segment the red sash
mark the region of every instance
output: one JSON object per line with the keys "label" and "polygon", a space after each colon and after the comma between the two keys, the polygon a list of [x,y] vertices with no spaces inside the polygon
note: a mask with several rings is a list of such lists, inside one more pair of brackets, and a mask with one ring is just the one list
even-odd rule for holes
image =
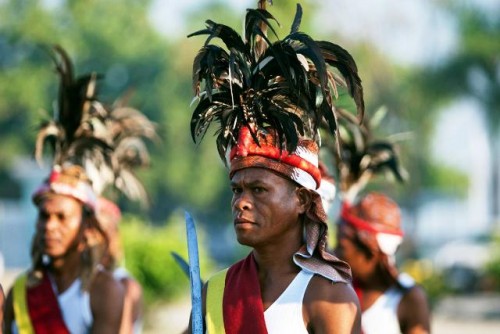
{"label": "red sash", "polygon": [[51,285],[51,283],[47,273],[44,273],[42,281],[37,285],[33,287],[27,288],[27,302],[28,310],[34,331],[38,334],[70,334],[64,322],[61,311],[59,307],[58,301]]}
{"label": "red sash", "polygon": [[256,264],[252,252],[249,256],[229,268],[226,277],[223,301],[223,310],[224,326],[226,334],[267,334],[267,329],[265,323],[264,313]]}

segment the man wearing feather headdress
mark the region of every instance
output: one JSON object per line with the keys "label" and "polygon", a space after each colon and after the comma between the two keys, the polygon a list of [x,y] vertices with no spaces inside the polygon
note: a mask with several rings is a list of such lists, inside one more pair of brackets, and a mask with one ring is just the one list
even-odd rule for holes
{"label": "man wearing feather headdress", "polygon": [[354,286],[359,298],[362,312],[362,329],[364,334],[377,333],[391,334],[404,333],[424,334],[429,333],[430,321],[429,309],[424,291],[408,275],[399,273],[395,263],[395,253],[403,239],[400,209],[392,199],[379,192],[370,192],[358,199],[359,195],[374,177],[383,173],[401,182],[406,179],[406,171],[400,166],[397,148],[390,140],[374,139],[373,129],[382,118],[386,109],[380,108],[372,117],[361,125],[346,114],[339,120],[343,138],[341,147],[331,147],[334,151],[339,149],[335,162],[339,177],[339,190],[342,206],[337,226],[337,242],[335,254],[350,264],[352,270]]}
{"label": "man wearing feather headdress", "polygon": [[338,227],[336,254],[350,264],[353,272],[355,288],[360,300],[362,312],[362,328],[364,334],[376,333],[399,334],[425,334],[430,333],[430,314],[425,293],[408,274],[399,273],[394,259],[396,251],[403,239],[400,211],[396,203],[388,197],[380,193],[372,192],[362,197],[357,204],[351,204],[344,202]]}
{"label": "man wearing feather headdress", "polygon": [[[199,99],[191,121],[192,138],[197,142],[201,139],[214,119],[220,123],[217,145],[221,158],[228,164],[233,195],[232,204],[233,222],[238,242],[253,248],[247,258],[214,275],[205,286],[203,297],[206,331],[212,333],[359,333],[360,323],[359,303],[350,284],[351,275],[349,266],[326,251],[327,224],[325,211],[317,190],[321,183],[321,173],[318,167],[319,127],[323,121],[332,135],[337,129],[334,101],[337,83],[345,83],[350,94],[354,98],[361,116],[364,109],[361,84],[354,61],[348,52],[333,43],[318,41],[299,31],[302,9],[298,6],[290,34],[280,41],[270,23],[275,18],[264,8],[265,2],[260,0],[258,9],[247,9],[244,40],[231,28],[208,20],[206,29],[190,35],[209,34],[207,41],[194,60],[193,73],[194,87]],[[214,38],[221,38],[228,50],[209,43]],[[272,43],[266,32],[268,28],[278,39]],[[330,67],[336,67],[342,78],[332,71]],[[200,83],[204,81],[204,89],[200,91]]]}
{"label": "man wearing feather headdress", "polygon": [[96,217],[96,211],[99,207],[98,197],[109,184],[124,188],[125,181],[132,184],[131,194],[141,193],[142,189],[128,170],[120,164],[128,164],[117,156],[118,152],[126,147],[116,145],[124,127],[117,126],[125,118],[118,116],[125,111],[115,113],[106,108],[96,98],[96,77],[95,73],[75,78],[71,61],[62,47],[54,46],[53,54],[60,80],[58,109],[54,119],[42,124],[37,140],[36,157],[40,160],[45,142],[51,142],[54,154],[53,165],[50,175],[33,194],[33,200],[39,211],[35,234],[32,243],[32,267],[17,279],[7,298],[5,318],[6,333],[119,333],[124,300],[123,286],[100,263],[109,246],[108,239]]}

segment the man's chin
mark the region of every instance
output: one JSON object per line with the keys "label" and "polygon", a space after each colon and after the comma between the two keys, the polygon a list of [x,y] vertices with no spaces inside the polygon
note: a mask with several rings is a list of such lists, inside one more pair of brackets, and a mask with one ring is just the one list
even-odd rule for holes
{"label": "man's chin", "polygon": [[45,249],[43,254],[52,261],[62,257],[64,256],[64,252],[61,251],[56,249]]}
{"label": "man's chin", "polygon": [[237,233],[236,234],[237,240],[239,244],[250,247],[252,247],[254,243],[253,244],[252,239],[245,235],[244,235]]}

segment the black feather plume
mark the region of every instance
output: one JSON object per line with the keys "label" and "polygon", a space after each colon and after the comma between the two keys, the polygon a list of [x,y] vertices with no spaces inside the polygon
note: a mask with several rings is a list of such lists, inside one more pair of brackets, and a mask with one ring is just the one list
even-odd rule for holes
{"label": "black feather plume", "polygon": [[52,164],[63,166],[67,164],[82,166],[91,182],[96,194],[101,194],[108,186],[114,186],[131,199],[147,202],[145,190],[140,182],[134,174],[134,169],[149,165],[149,155],[142,138],[157,139],[155,125],[136,109],[124,106],[123,100],[117,100],[113,106],[107,107],[97,99],[97,85],[98,75],[93,73],[75,77],[72,63],[64,49],[59,46],[55,46],[50,50],[60,81],[59,87],[58,106],[53,119],[43,122],[40,126],[36,142],[35,155],[37,161],[41,163],[44,145],[49,144],[54,154]]}
{"label": "black feather plume", "polygon": [[[400,163],[399,154],[396,144],[387,139],[379,139],[374,137],[373,127],[370,121],[359,124],[358,120],[350,113],[344,110],[341,109],[337,110],[339,116],[339,120],[342,143],[340,147],[332,145],[331,148],[336,154],[335,162],[340,181],[340,191],[343,199],[349,202],[353,202],[356,197],[366,186],[373,178],[381,174],[388,174],[393,176],[399,182],[404,182],[407,177],[407,173]],[[379,113],[386,110],[380,109],[372,116],[372,120]]]}
{"label": "black feather plume", "polygon": [[[230,27],[207,20],[206,28],[187,36],[208,35],[207,39],[195,58],[193,64],[193,89],[199,101],[193,112],[191,123],[191,134],[195,142],[201,141],[211,123],[215,120],[220,124],[217,134],[217,148],[223,161],[229,147],[235,143],[241,126],[248,126],[254,138],[258,142],[256,132],[265,127],[271,127],[275,129],[278,141],[284,147],[291,151],[295,150],[299,137],[317,138],[319,124],[328,123],[329,132],[338,138],[336,109],[333,101],[337,98],[336,85],[345,81],[349,93],[356,103],[359,117],[364,113],[363,92],[356,65],[350,54],[339,46],[332,43],[316,41],[308,35],[300,31],[302,8],[298,5],[290,34],[280,41],[271,23],[277,20],[265,9],[265,1],[259,1],[259,9],[248,9],[245,19],[244,40]],[[210,44],[214,38],[220,39],[226,48]],[[276,36],[277,41],[271,42],[267,36],[268,29]],[[336,67],[342,78],[331,69]]]}
{"label": "black feather plume", "polygon": [[[89,142],[88,138],[92,137],[91,117],[90,113],[91,107],[96,99],[96,83],[98,76],[94,73],[84,75],[79,77],[75,77],[72,63],[65,50],[57,45],[50,49],[51,55],[54,61],[56,70],[59,76],[59,89],[57,110],[55,110],[53,119],[42,123],[39,129],[35,151],[35,156],[38,162],[41,163],[44,144],[48,143],[51,147],[54,155],[53,160],[53,165],[61,165],[66,162],[73,162],[81,157],[74,155],[76,146],[79,152],[87,147],[85,143],[89,144],[88,151],[101,150],[106,146],[105,143]],[[97,144],[94,148],[93,144]]]}

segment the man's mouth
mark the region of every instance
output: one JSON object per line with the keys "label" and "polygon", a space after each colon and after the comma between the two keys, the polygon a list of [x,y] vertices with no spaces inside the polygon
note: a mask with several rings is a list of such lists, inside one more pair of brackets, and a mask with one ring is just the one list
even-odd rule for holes
{"label": "man's mouth", "polygon": [[235,218],[234,220],[234,224],[235,226],[240,225],[254,224],[255,223],[250,220],[243,218]]}
{"label": "man's mouth", "polygon": [[59,240],[57,238],[49,237],[45,237],[43,243],[45,247],[48,247],[53,246],[59,243]]}

